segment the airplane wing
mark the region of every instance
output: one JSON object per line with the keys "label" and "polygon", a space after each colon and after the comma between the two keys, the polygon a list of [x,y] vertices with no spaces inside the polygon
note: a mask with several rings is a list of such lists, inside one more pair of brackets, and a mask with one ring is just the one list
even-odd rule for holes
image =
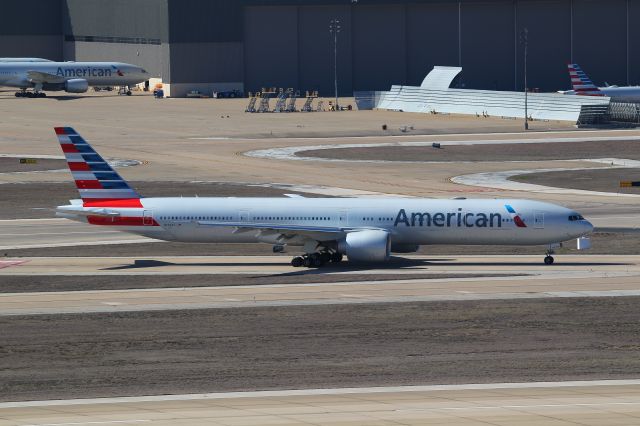
{"label": "airplane wing", "polygon": [[66,81],[65,77],[60,76],[48,73],[41,72],[37,71],[27,71],[27,78],[30,82],[35,83],[63,83]]}
{"label": "airplane wing", "polygon": [[199,226],[224,227],[228,227],[235,228],[235,233],[250,232],[254,231],[259,232],[264,235],[280,235],[280,239],[290,239],[298,236],[319,241],[328,241],[340,239],[348,233],[357,231],[362,229],[322,226],[308,226],[292,225],[270,224],[260,224],[237,222],[226,222],[198,221]]}

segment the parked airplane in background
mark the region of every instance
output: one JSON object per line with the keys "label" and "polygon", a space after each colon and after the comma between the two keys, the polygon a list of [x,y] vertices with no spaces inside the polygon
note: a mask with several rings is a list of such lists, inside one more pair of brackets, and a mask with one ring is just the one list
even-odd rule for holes
{"label": "parked airplane in background", "polygon": [[71,200],[71,204],[56,208],[57,216],[162,240],[201,243],[267,243],[279,246],[284,245],[302,246],[305,255],[294,257],[291,263],[295,266],[319,267],[328,262],[340,262],[344,255],[355,261],[382,262],[388,260],[391,252],[408,253],[417,251],[420,245],[435,244],[496,245],[549,245],[545,263],[553,264],[552,247],[557,243],[590,234],[594,227],[578,213],[563,207],[543,202],[513,199],[462,199],[444,200],[424,199],[306,198],[300,197],[278,198],[143,198],[72,128],[59,126],[55,130],[82,200]]}
{"label": "parked airplane in background", "polygon": [[615,101],[640,102],[640,86],[626,86],[622,87],[616,86],[597,87],[588,77],[578,64],[569,64],[568,68],[573,89],[568,91],[560,91],[559,93],[570,95],[597,96],[606,96],[611,98]]}
{"label": "parked airplane in background", "polygon": [[[132,86],[148,79],[150,75],[143,69],[134,65],[115,62],[54,62],[37,58],[26,58],[26,62],[0,61],[0,86],[16,87],[22,90],[16,93],[16,97],[45,97],[43,90],[50,91],[64,91],[72,93],[85,93],[90,86]],[[26,91],[32,87],[33,91]]]}
{"label": "parked airplane in background", "polygon": [[41,58],[0,58],[0,63],[5,62],[54,62],[49,60]]}

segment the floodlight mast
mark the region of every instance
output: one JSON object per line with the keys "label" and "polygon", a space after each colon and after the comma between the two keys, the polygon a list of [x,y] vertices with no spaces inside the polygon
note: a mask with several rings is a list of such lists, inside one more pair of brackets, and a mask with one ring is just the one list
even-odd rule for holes
{"label": "floodlight mast", "polygon": [[525,98],[524,96],[525,102],[525,121],[524,126],[525,130],[529,130],[528,117],[528,94],[527,73],[527,69],[528,47],[528,28],[525,27],[521,34],[521,41],[524,46],[524,84]]}
{"label": "floodlight mast", "polygon": [[337,62],[338,64],[337,52],[338,34],[341,30],[340,20],[337,18],[335,18],[330,20],[329,30],[332,35],[333,33],[334,39],[334,91],[335,99],[334,110],[338,112],[338,85]]}

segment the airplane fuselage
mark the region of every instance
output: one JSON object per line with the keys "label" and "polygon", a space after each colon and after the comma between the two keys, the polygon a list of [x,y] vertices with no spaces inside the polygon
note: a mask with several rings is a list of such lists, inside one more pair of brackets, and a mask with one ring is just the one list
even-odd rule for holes
{"label": "airplane fuselage", "polygon": [[[346,198],[142,198],[140,208],[108,208],[120,212],[120,217],[76,216],[72,211],[85,208],[81,206],[58,206],[58,215],[96,225],[108,226],[122,231],[158,239],[183,242],[222,243],[257,242],[278,243],[281,233],[266,230],[271,226],[301,227],[307,230],[307,236],[321,241],[329,238],[338,240],[344,236],[334,234],[327,238],[326,229],[342,229],[345,234],[351,229],[375,229],[388,231],[393,246],[445,244],[494,245],[537,245],[557,243],[579,237],[591,232],[593,226],[574,211],[554,204],[527,200],[459,199],[449,200],[401,198],[380,199]],[[285,242],[290,245],[303,245],[304,239],[294,238]],[[318,236],[313,237],[313,228],[318,230]]]}
{"label": "airplane fuselage", "polygon": [[29,77],[29,72],[36,72],[54,76],[60,79],[69,80],[75,79],[86,80],[89,86],[132,86],[148,79],[149,75],[141,68],[134,65],[116,62],[65,62],[34,61],[30,62],[0,62],[0,86],[14,87],[24,89],[30,88],[35,86],[34,82]]}

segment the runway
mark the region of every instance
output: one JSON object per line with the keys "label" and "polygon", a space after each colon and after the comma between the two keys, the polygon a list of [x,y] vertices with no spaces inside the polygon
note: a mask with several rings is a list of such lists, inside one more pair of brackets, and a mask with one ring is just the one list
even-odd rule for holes
{"label": "runway", "polygon": [[[267,276],[301,273],[288,265],[288,258],[269,256],[240,257],[236,256],[211,256],[207,257],[162,257],[141,261],[131,258],[30,258],[0,269],[0,275],[27,276],[73,276],[87,280],[87,291],[34,292],[0,294],[0,316],[23,315],[201,309],[224,309],[244,307],[283,306],[477,300],[498,300],[544,298],[640,296],[640,256],[563,256],[560,262],[551,267],[542,264],[539,256],[465,256],[457,257],[413,256],[405,267],[386,269],[352,269],[347,266],[307,271],[312,274],[323,273],[326,282],[259,285],[216,286],[216,275],[250,274]],[[91,287],[91,276],[112,276],[115,281],[131,275],[169,276],[176,284],[173,288],[103,290]],[[211,287],[189,287],[189,274],[211,274]],[[382,281],[361,280],[363,274],[368,275],[392,274],[398,278]],[[335,275],[358,274],[359,278],[351,282],[333,282],[331,277]],[[429,279],[429,274],[452,274],[471,274],[467,277]],[[423,278],[402,279],[402,274],[424,273]]]}
{"label": "runway", "polygon": [[250,426],[258,424],[283,425],[301,424],[346,425],[352,424],[381,425],[413,424],[448,425],[502,425],[527,424],[543,426],[580,425],[636,425],[640,419],[640,380],[521,383],[505,383],[482,385],[419,386],[250,392],[242,392],[76,400],[42,401],[0,404],[0,423],[9,426],[24,426],[104,424],[143,424],[166,425],[193,424]]}

